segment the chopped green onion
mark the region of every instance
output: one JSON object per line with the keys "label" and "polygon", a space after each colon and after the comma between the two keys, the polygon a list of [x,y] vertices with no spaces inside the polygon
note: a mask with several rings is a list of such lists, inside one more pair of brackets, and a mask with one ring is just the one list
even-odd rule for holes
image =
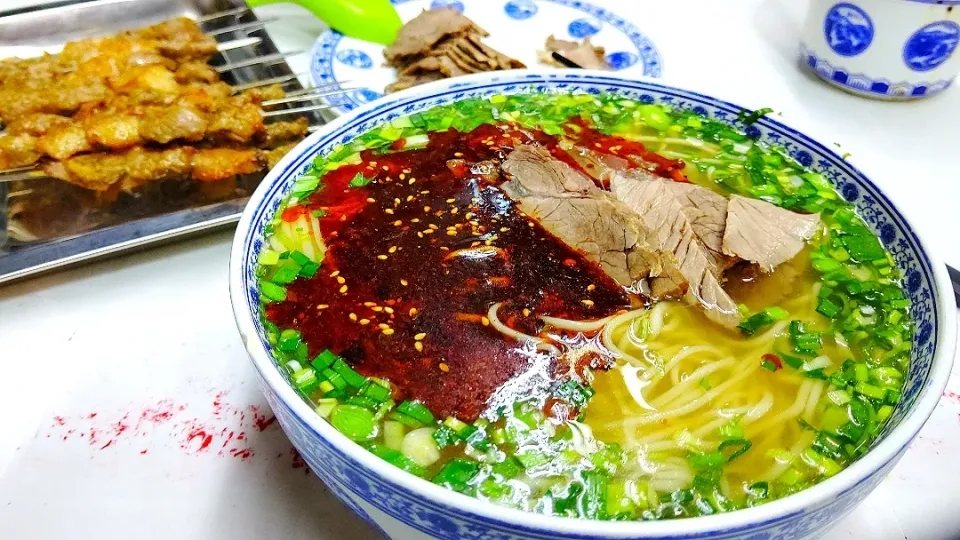
{"label": "chopped green onion", "polygon": [[728,463],[733,461],[751,449],[752,444],[749,440],[743,439],[730,439],[722,442],[718,447],[718,451],[722,453],[729,449],[735,450],[726,457],[726,462]]}
{"label": "chopped green onion", "polygon": [[353,405],[340,405],[333,410],[330,417],[331,424],[339,431],[352,440],[359,441],[370,439],[376,435],[377,427],[374,420],[373,412],[365,408]]}
{"label": "chopped green onion", "polygon": [[332,365],[332,369],[343,377],[347,384],[355,388],[361,388],[366,381],[366,378],[355,371],[341,358],[337,358]]}
{"label": "chopped green onion", "polygon": [[365,177],[361,172],[358,172],[351,180],[348,185],[348,187],[354,188],[365,187],[374,179]]}
{"label": "chopped green onion", "polygon": [[379,403],[387,401],[391,395],[391,391],[380,384],[370,382],[364,388],[363,395]]}
{"label": "chopped green onion", "polygon": [[422,404],[417,402],[407,400],[403,402],[397,407],[397,411],[413,418],[425,424],[433,424],[437,421],[434,416],[428,408]]}
{"label": "chopped green onion", "polygon": [[289,352],[295,351],[301,343],[301,335],[299,331],[291,329],[288,329],[281,332],[277,347],[280,351]]}
{"label": "chopped green onion", "polygon": [[322,398],[317,401],[316,409],[317,414],[323,418],[328,418],[332,412],[334,408],[338,405],[338,400],[329,398]]}
{"label": "chopped green onion", "polygon": [[284,301],[286,298],[286,289],[283,287],[267,281],[260,281],[260,287],[261,293],[263,297],[270,301]]}
{"label": "chopped green onion", "polygon": [[303,392],[308,392],[320,384],[319,383],[316,372],[312,367],[305,367],[293,373],[291,377],[294,385],[297,389]]}
{"label": "chopped green onion", "polygon": [[432,480],[433,483],[446,487],[455,491],[463,493],[467,492],[467,488],[468,482],[480,471],[480,463],[459,458],[454,458],[443,466],[439,472]]}
{"label": "chopped green onion", "polygon": [[339,357],[328,349],[326,349],[316,356],[311,364],[316,370],[320,371],[332,365],[334,361]]}

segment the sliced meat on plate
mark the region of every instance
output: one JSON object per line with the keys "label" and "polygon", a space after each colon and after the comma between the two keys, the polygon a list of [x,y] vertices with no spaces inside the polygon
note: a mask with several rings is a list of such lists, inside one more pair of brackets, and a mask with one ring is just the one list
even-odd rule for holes
{"label": "sliced meat on plate", "polygon": [[730,198],[727,208],[727,217],[722,246],[723,253],[757,263],[765,271],[770,272],[777,266],[795,257],[816,231],[820,222],[820,214],[799,214],[776,206],[764,201],[735,195]]}
{"label": "sliced meat on plate", "polygon": [[547,38],[545,45],[545,50],[540,52],[539,59],[544,63],[561,67],[566,67],[555,60],[551,53],[555,52],[581,67],[587,69],[599,69],[604,70],[609,69],[605,59],[605,51],[603,47],[591,45],[589,37],[580,42],[557,39],[552,35]]}
{"label": "sliced meat on plate", "polygon": [[439,8],[424,11],[408,22],[400,29],[394,42],[384,50],[384,56],[390,64],[408,63],[429,54],[432,48],[445,38],[449,36],[469,34],[476,34],[483,36],[489,35],[486,31],[479,27],[472,21],[454,9],[448,8]]}

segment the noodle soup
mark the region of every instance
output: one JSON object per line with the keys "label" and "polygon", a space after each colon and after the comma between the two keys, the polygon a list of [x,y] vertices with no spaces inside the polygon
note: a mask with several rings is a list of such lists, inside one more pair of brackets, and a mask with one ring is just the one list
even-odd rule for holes
{"label": "noodle soup", "polygon": [[319,159],[298,182],[265,233],[269,247],[259,254],[262,315],[274,356],[296,389],[339,431],[392,465],[455,491],[530,512],[595,519],[661,519],[711,514],[759,504],[787,495],[835,474],[867,450],[900,398],[913,330],[899,276],[887,251],[823,178],[732,127],[691,113],[605,95],[546,95],[471,99],[394,120]]}

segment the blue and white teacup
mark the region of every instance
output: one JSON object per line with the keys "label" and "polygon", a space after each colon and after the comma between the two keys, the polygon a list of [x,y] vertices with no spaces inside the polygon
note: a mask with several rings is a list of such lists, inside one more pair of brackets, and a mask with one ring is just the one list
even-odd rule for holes
{"label": "blue and white teacup", "polygon": [[854,93],[870,97],[895,100],[914,99],[936,94],[947,88],[960,71],[960,0],[812,0],[803,30],[801,46],[802,61],[827,82]]}

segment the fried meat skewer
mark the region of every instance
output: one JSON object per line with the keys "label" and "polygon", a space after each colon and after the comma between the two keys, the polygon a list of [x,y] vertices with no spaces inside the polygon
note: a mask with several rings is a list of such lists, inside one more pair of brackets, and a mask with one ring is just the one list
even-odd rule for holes
{"label": "fried meat skewer", "polygon": [[293,143],[270,150],[246,147],[234,148],[209,148],[201,149],[189,146],[177,146],[159,150],[150,150],[137,147],[122,153],[99,153],[77,156],[66,160],[47,163],[42,166],[43,172],[49,176],[98,192],[115,190],[130,191],[149,182],[188,178],[204,182],[212,182],[226,179],[236,175],[259,172],[271,167],[297,143]]}
{"label": "fried meat skewer", "polygon": [[16,168],[32,164],[44,156],[59,160],[101,149],[123,150],[143,144],[166,144],[176,141],[193,142],[276,144],[269,141],[286,141],[306,135],[308,126],[306,118],[266,125],[260,105],[264,97],[283,98],[283,90],[276,88],[248,91],[236,96],[210,95],[204,87],[185,92],[169,105],[143,105],[123,99],[116,99],[109,103],[80,112],[72,118],[40,113],[28,115],[11,124],[6,135],[0,137],[0,169]]}

